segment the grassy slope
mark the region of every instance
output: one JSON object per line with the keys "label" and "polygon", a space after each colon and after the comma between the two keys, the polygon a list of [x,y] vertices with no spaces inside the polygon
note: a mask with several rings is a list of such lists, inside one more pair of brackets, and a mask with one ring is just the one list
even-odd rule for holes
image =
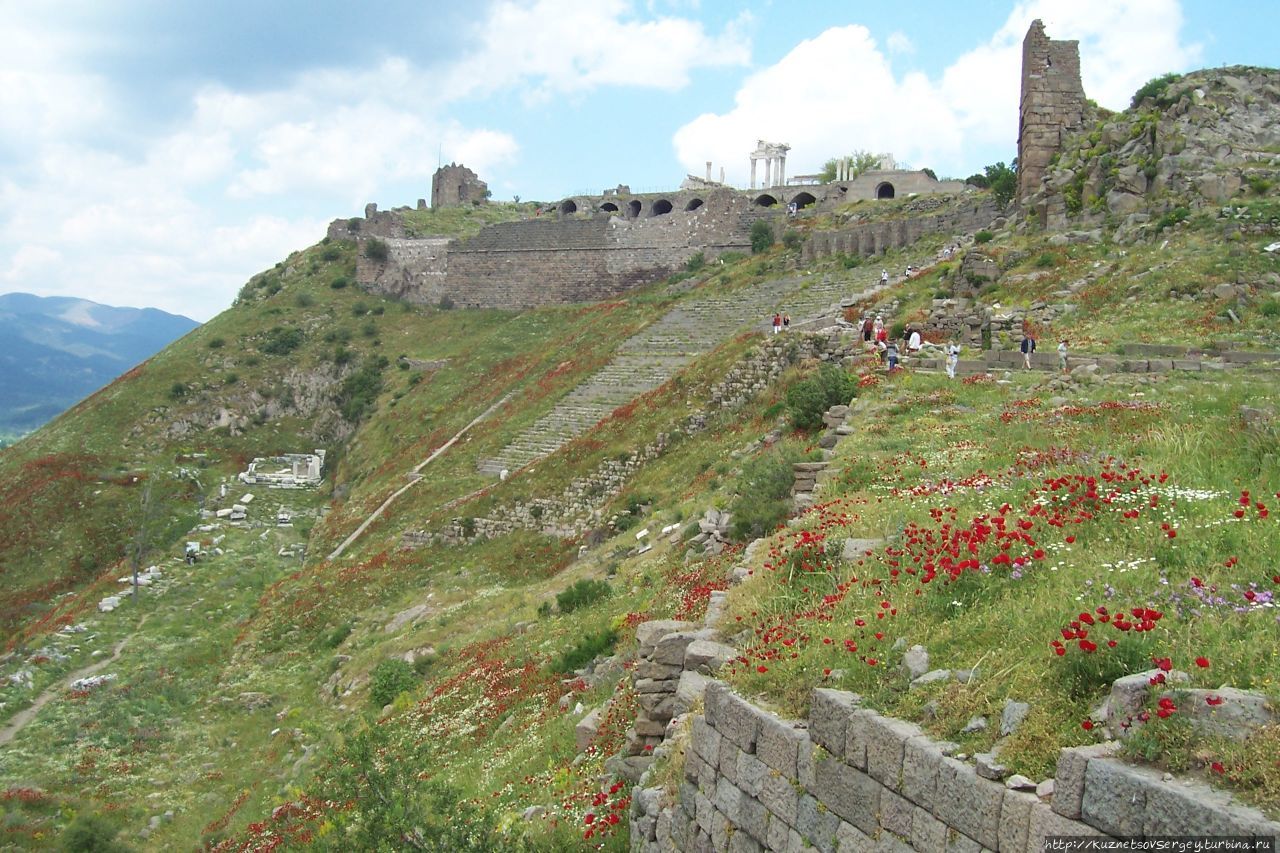
{"label": "grassy slope", "polygon": [[[685,563],[682,550],[662,539],[644,556],[634,554],[634,526],[586,550],[532,532],[458,547],[397,551],[398,534],[535,494],[556,494],[570,479],[674,424],[751,341],[732,341],[625,419],[615,419],[554,457],[454,511],[436,508],[485,484],[474,468],[605,359],[613,346],[679,296],[660,287],[618,303],[530,312],[421,312],[327,284],[349,270],[350,256],[315,247],[251,284],[248,300],[0,458],[6,484],[19,468],[56,453],[25,523],[53,532],[42,556],[3,552],[32,582],[55,580],[96,524],[127,538],[128,525],[107,526],[139,492],[123,473],[171,474],[179,450],[207,452],[200,484],[210,492],[254,452],[312,446],[320,426],[288,417],[168,442],[155,437],[168,420],[277,383],[284,363],[326,371],[339,345],[354,352],[353,366],[380,352],[390,360],[376,410],[348,442],[334,442],[336,493],[286,495],[300,525],[226,531],[225,554],[190,571],[168,556],[174,577],[166,593],[89,622],[94,640],[31,638],[28,652],[50,643],[69,659],[32,666],[39,687],[134,630],[149,655],[121,657],[109,688],[52,703],[0,758],[5,778],[45,793],[5,797],[7,843],[48,843],[69,810],[112,810],[132,833],[172,808],[145,844],[184,847],[232,838],[319,836],[348,846],[377,838],[392,807],[444,833],[480,819],[464,805],[432,818],[428,780],[450,784],[507,832],[530,804],[548,811],[526,828],[552,849],[574,845],[627,791],[595,800],[604,757],[619,745],[634,705],[616,670],[594,686],[562,682],[548,661],[613,628],[624,650],[635,621],[664,616],[697,617],[735,558]],[[1244,487],[1263,501],[1275,489],[1274,432],[1242,433],[1235,407],[1271,396],[1269,379],[1176,376],[1144,387],[1110,383],[1081,393],[1082,401],[1159,402],[1162,409],[1053,411],[1031,377],[1014,375],[1009,385],[952,383],[922,375],[867,389],[857,437],[841,446],[840,503],[802,519],[830,537],[888,535],[898,548],[952,510],[958,524],[1008,503],[1045,554],[1013,579],[1008,568],[919,585],[893,553],[784,584],[766,567],[733,595],[734,614],[750,629],[785,626],[754,646],[735,682],[790,711],[802,712],[809,687],[824,682],[858,690],[889,711],[915,717],[937,699],[931,730],[953,737],[974,712],[997,711],[1008,695],[1034,705],[1015,760],[1020,770],[1043,773],[1058,745],[1089,740],[1082,727],[1110,670],[1053,653],[1048,642],[1086,606],[1159,608],[1165,615],[1126,658],[1169,654],[1202,684],[1237,683],[1276,695],[1275,622],[1264,609],[1215,605],[1197,617],[1169,599],[1195,576],[1209,584],[1270,583],[1264,559],[1278,544],[1271,520],[1231,515]],[[607,510],[652,531],[731,503],[739,464],[776,422],[781,385],[652,462]],[[1024,267],[1050,275],[1006,287],[998,298],[1026,305],[1089,272],[1106,268],[1091,287],[1115,296],[1145,267],[1169,262],[1180,281],[1212,284],[1238,268],[1259,275],[1261,237],[1224,246],[1213,221],[1183,225],[1166,248],[1091,246],[1051,249],[1030,238],[1008,239],[993,247],[1028,252]],[[1109,351],[1134,328],[1156,340],[1198,342],[1205,333],[1271,346],[1278,329],[1257,300],[1242,324],[1192,330],[1155,272],[1144,298],[1123,304],[1082,299],[1076,322],[1084,350]],[[1098,508],[1097,517],[1061,529],[1029,514],[1028,492],[1046,477],[1099,476],[1108,456],[1168,478],[1136,520]],[[332,565],[321,558],[437,446],[509,390],[512,401],[434,465],[344,559]],[[1259,778],[1256,756],[1208,743],[1190,748],[1171,725],[1162,750],[1172,766],[1199,766],[1210,749],[1238,785],[1277,798],[1275,782]],[[971,685],[906,692],[892,645],[900,637],[929,646],[936,666],[981,670]],[[367,680],[379,662],[413,651],[418,681],[377,726]],[[571,613],[539,618],[536,609],[580,578],[610,578],[611,596]],[[598,748],[577,760],[572,735],[576,706],[591,707],[614,697]],[[291,356],[264,356],[253,343],[275,325],[307,328],[306,344]],[[895,293],[914,311],[940,287],[932,271]],[[758,259],[733,266],[709,286],[730,289],[758,280]],[[426,616],[396,632],[383,629],[393,614],[426,603]],[[280,546],[311,534],[306,563],[278,555]],[[435,370],[397,369],[399,355],[422,361],[449,360]],[[174,498],[175,534],[187,527],[191,503]],[[3,716],[21,708],[24,693],[5,688]],[[274,492],[254,504],[255,520],[270,520]],[[846,585],[836,605],[814,612],[837,581]],[[800,434],[784,440],[785,452],[804,453],[810,439]],[[267,706],[248,710],[241,693],[264,693]],[[944,495],[929,485],[944,476],[962,484]],[[28,627],[43,614],[34,604],[20,615]],[[72,501],[87,503],[74,518],[59,521]],[[990,744],[982,734],[965,740],[970,751]],[[174,401],[173,382],[198,386]],[[115,568],[94,590],[118,587]],[[604,839],[620,845],[626,820]],[[1190,661],[1201,654],[1213,663],[1203,672]],[[383,314],[355,316],[356,302]]]}

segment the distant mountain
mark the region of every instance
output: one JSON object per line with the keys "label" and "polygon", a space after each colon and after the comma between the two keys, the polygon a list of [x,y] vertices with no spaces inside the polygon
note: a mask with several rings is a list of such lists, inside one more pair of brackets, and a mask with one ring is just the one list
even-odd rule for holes
{"label": "distant mountain", "polygon": [[0,436],[23,433],[37,427],[199,325],[195,320],[155,309],[111,307],[83,299],[63,297],[41,297],[24,293],[0,294]]}

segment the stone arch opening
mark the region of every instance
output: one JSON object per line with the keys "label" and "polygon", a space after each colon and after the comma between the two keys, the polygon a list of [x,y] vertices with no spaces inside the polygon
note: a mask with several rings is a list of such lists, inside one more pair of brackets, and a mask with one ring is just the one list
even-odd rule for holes
{"label": "stone arch opening", "polygon": [[669,200],[663,199],[659,199],[652,203],[650,210],[650,216],[658,216],[667,214],[671,212],[673,208],[672,204]]}
{"label": "stone arch opening", "polygon": [[891,182],[883,182],[876,187],[875,194],[876,199],[891,199],[895,198],[895,189]]}
{"label": "stone arch opening", "polygon": [[778,201],[774,196],[767,194],[762,194],[754,199],[753,202],[754,206],[767,207],[777,206]]}
{"label": "stone arch opening", "polygon": [[704,202],[701,198],[694,198],[689,201],[685,208],[686,212],[695,210],[703,206]]}
{"label": "stone arch opening", "polygon": [[560,204],[560,211],[561,215],[570,215],[576,213],[578,209],[577,204],[572,199],[568,199]]}
{"label": "stone arch opening", "polygon": [[637,218],[640,214],[642,207],[640,200],[633,200],[628,203],[627,208],[628,218]]}
{"label": "stone arch opening", "polygon": [[797,210],[805,208],[816,203],[818,198],[807,192],[800,192],[790,202],[795,205]]}
{"label": "stone arch opening", "polygon": [[599,210],[603,212],[612,213],[619,213],[619,206],[612,202],[605,202],[600,206]]}

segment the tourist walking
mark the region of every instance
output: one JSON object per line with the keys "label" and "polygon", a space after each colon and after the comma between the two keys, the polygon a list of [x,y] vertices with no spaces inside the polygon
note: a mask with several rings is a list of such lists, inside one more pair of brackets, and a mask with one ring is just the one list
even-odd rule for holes
{"label": "tourist walking", "polygon": [[777,335],[780,331],[782,322],[780,314],[776,313],[774,314],[772,320],[772,324],[773,334]]}
{"label": "tourist walking", "polygon": [[882,269],[880,281],[881,281],[881,284],[888,284],[889,278],[889,274],[887,269]]}
{"label": "tourist walking", "polygon": [[874,320],[868,315],[864,320],[862,327],[862,334],[864,343],[869,343],[872,341],[874,332]]}
{"label": "tourist walking", "polygon": [[1024,368],[1029,370],[1031,367],[1031,358],[1036,348],[1036,342],[1029,330],[1024,330],[1024,334],[1020,346],[1020,350],[1023,355],[1024,364]]}
{"label": "tourist walking", "polygon": [[949,343],[947,348],[946,365],[946,371],[949,378],[954,379],[956,374],[960,351],[960,345],[954,340]]}
{"label": "tourist walking", "polygon": [[783,327],[784,331],[789,330],[790,325],[791,321],[789,314],[784,314],[782,319]]}
{"label": "tourist walking", "polygon": [[899,361],[899,353],[896,342],[889,341],[885,350],[885,355],[888,366],[888,371],[891,372],[897,368]]}
{"label": "tourist walking", "polygon": [[1065,373],[1067,370],[1067,361],[1068,351],[1066,339],[1063,339],[1058,345],[1057,350],[1060,370]]}
{"label": "tourist walking", "polygon": [[908,332],[907,343],[908,354],[918,354],[922,347],[922,337],[918,329],[912,328]]}

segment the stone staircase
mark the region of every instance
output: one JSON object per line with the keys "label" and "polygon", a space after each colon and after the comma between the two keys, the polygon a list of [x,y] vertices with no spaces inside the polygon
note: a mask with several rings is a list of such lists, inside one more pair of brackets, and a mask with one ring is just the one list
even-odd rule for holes
{"label": "stone staircase", "polygon": [[[617,407],[663,384],[688,363],[744,329],[767,330],[774,311],[790,313],[794,326],[806,319],[837,311],[842,303],[851,304],[880,291],[879,268],[870,266],[822,275],[793,276],[771,280],[730,294],[712,294],[689,298],[624,342],[610,362],[566,395],[557,406],[530,426],[497,455],[480,463],[479,471],[496,476],[503,471],[513,472],[551,453],[613,412]],[[918,268],[931,261],[927,260],[914,264]]]}

